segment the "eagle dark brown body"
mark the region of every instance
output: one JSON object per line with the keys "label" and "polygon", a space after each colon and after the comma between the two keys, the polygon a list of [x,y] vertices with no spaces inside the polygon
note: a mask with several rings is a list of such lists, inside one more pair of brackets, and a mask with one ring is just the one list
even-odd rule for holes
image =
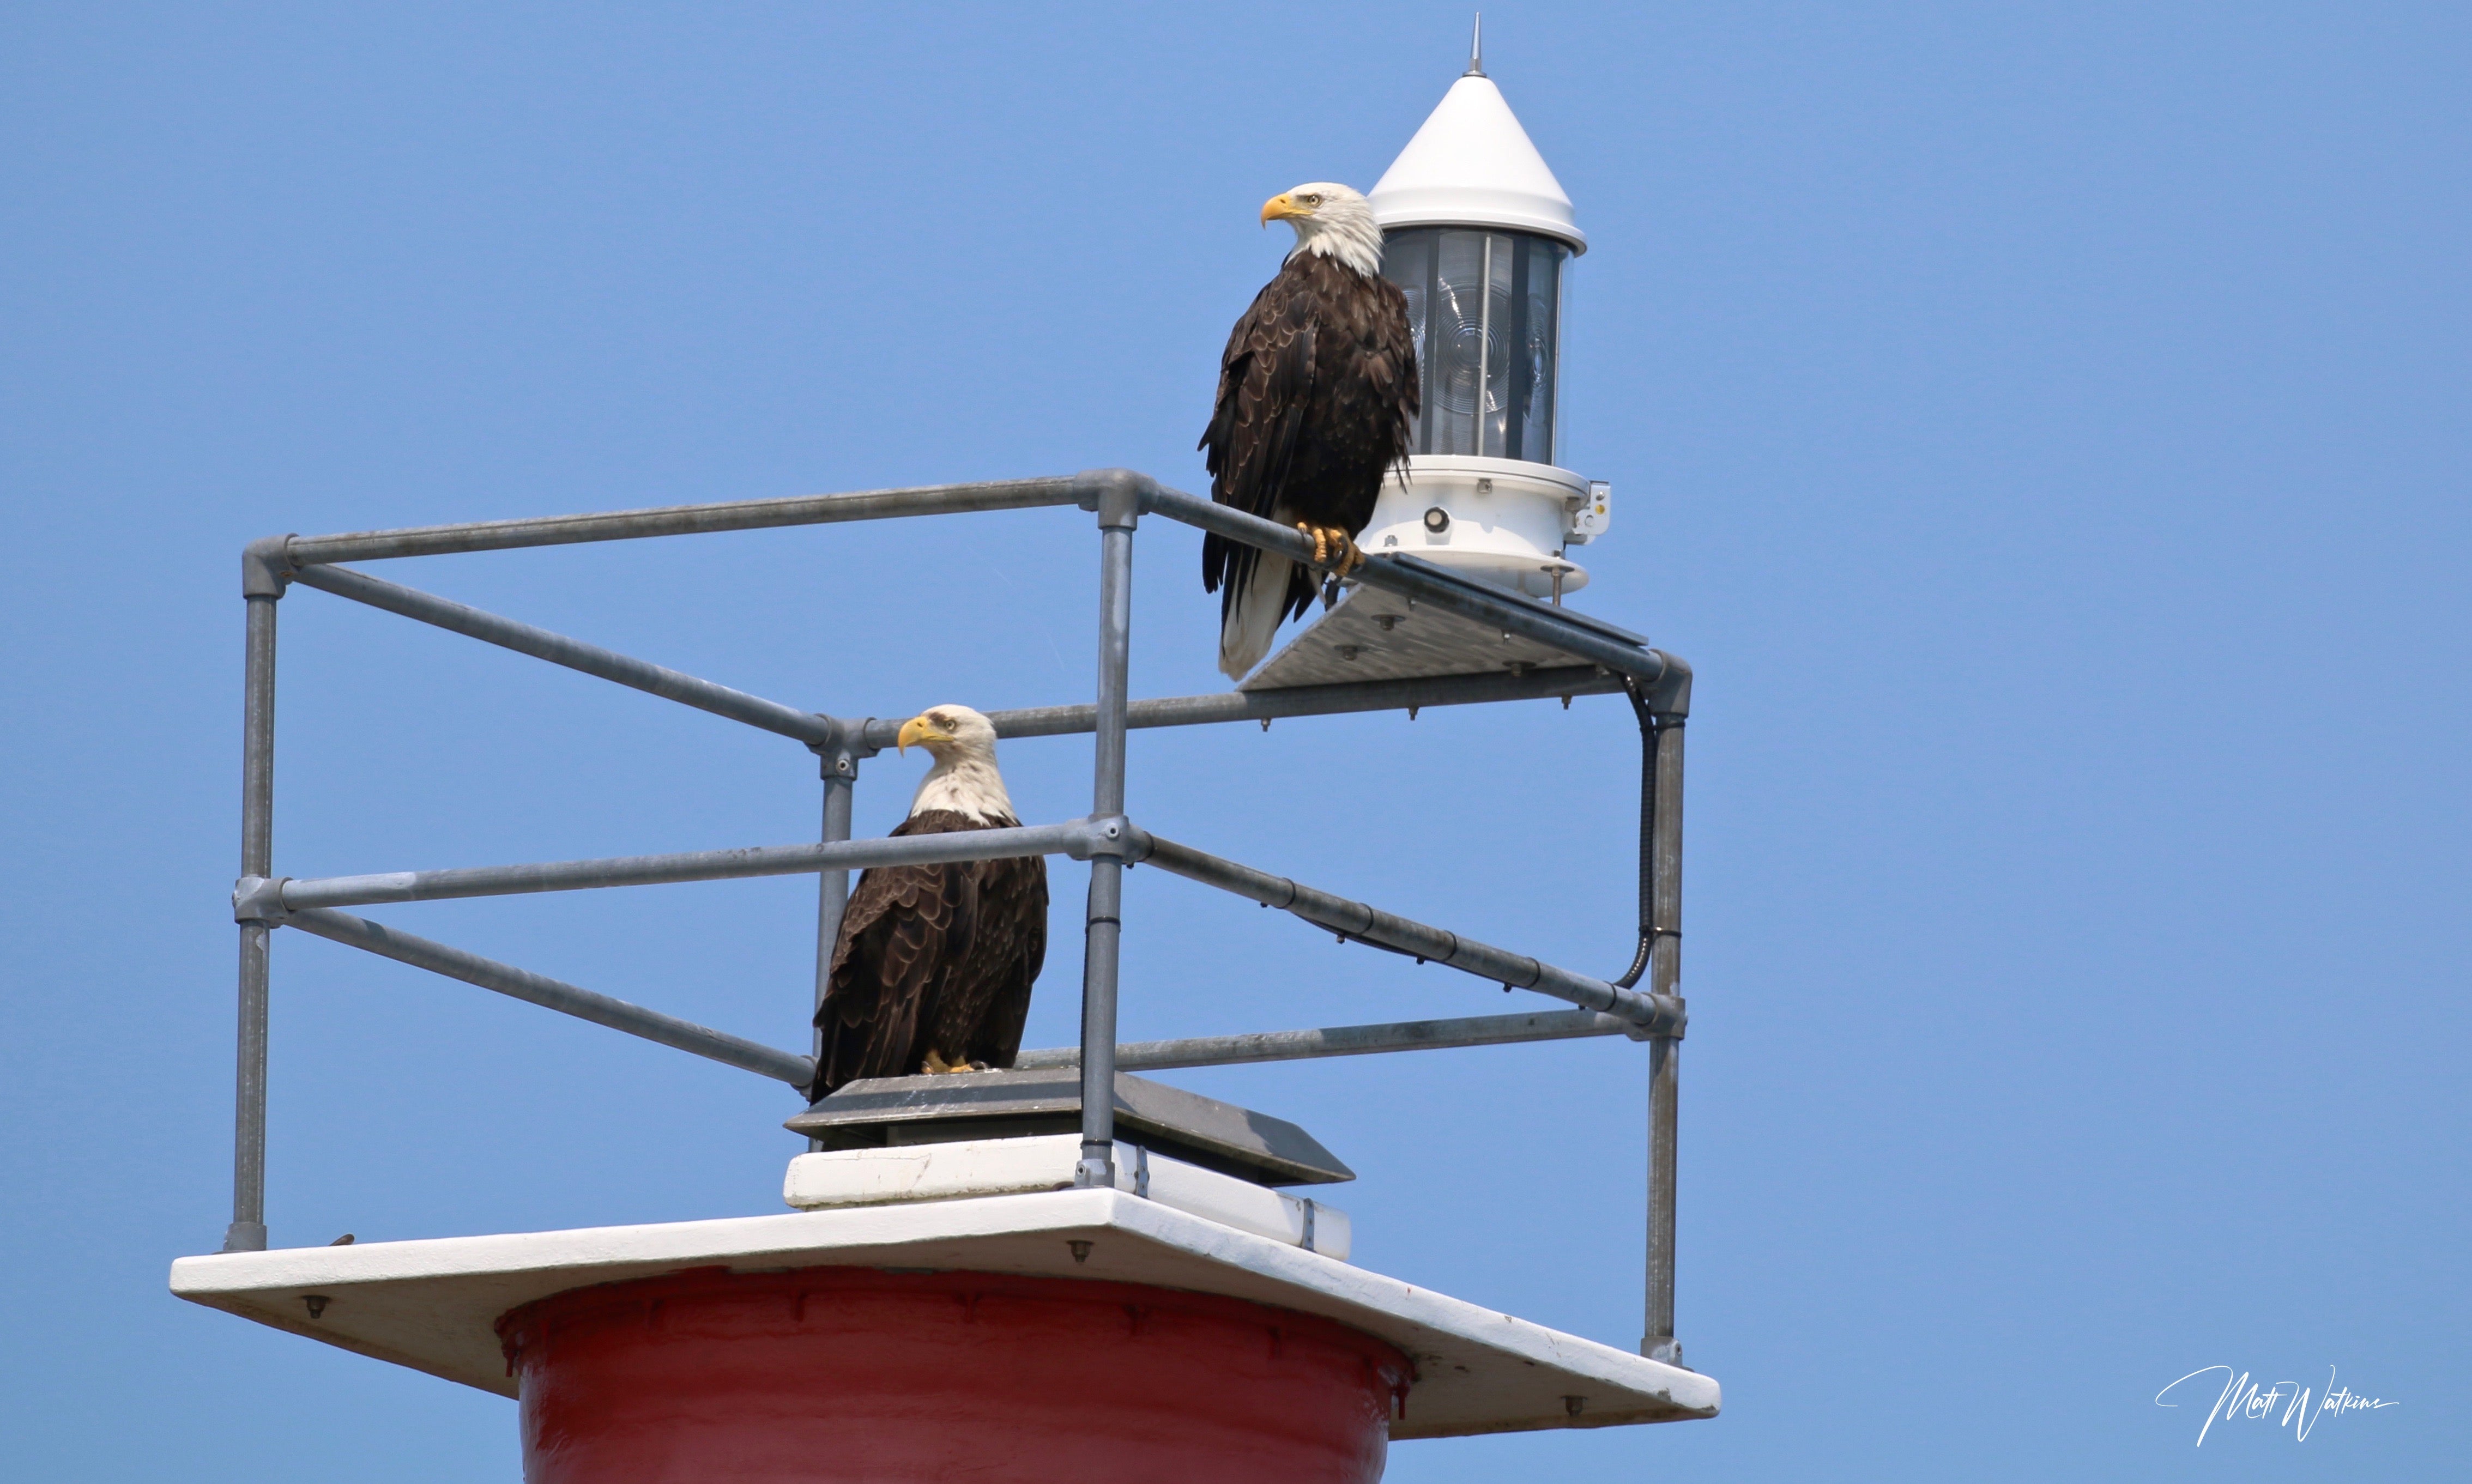
{"label": "eagle dark brown body", "polygon": [[[1201,439],[1215,501],[1280,524],[1339,528],[1352,538],[1369,523],[1387,472],[1409,453],[1421,400],[1414,341],[1403,292],[1375,272],[1363,272],[1319,251],[1295,252],[1236,324],[1224,354],[1214,413]],[[1205,590],[1222,592],[1223,624],[1230,622],[1261,556],[1255,549],[1213,534],[1204,537],[1202,560]],[[1284,563],[1292,568],[1280,602],[1280,620],[1304,612],[1317,589],[1312,569]]]}
{"label": "eagle dark brown body", "polygon": [[[818,1080],[809,1095],[817,1098],[851,1080],[919,1073],[931,1050],[947,1063],[1010,1067],[1017,1054],[1033,986],[1042,967],[1046,944],[1048,895],[1044,859],[1031,857],[924,866],[878,867],[865,871],[847,905],[816,1023],[821,1032]],[[897,836],[1018,825],[1009,814],[981,822],[956,811],[929,809],[915,813],[891,833]]]}

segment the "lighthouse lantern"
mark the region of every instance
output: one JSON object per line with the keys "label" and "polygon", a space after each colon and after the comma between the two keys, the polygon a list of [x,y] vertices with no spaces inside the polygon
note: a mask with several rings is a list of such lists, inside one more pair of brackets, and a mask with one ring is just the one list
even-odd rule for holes
{"label": "lighthouse lantern", "polygon": [[1384,274],[1406,294],[1416,347],[1423,400],[1407,468],[1391,476],[1362,542],[1369,552],[1412,554],[1537,597],[1556,597],[1584,585],[1588,575],[1564,554],[1602,533],[1610,518],[1610,487],[1558,466],[1564,271],[1586,245],[1564,192],[1475,55],[1471,63],[1368,196],[1386,234]]}

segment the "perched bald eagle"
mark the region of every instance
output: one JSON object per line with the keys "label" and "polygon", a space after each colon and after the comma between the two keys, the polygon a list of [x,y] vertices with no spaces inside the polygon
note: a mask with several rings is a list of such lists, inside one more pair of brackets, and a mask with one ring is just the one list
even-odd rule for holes
{"label": "perched bald eagle", "polygon": [[[936,865],[867,869],[846,905],[816,1024],[822,1034],[813,1099],[856,1079],[1010,1067],[1017,1053],[1033,985],[1043,964],[1049,903],[1044,860],[1036,856]],[[939,705],[902,724],[896,745],[921,744],[935,760],[895,836],[1018,825],[995,762],[995,730],[985,716],[963,705]]]}
{"label": "perched bald eagle", "polygon": [[[1369,523],[1386,473],[1410,451],[1420,397],[1414,344],[1403,292],[1381,276],[1383,235],[1364,196],[1343,184],[1303,184],[1266,202],[1261,221],[1287,220],[1297,244],[1236,325],[1224,354],[1213,416],[1201,438],[1215,501],[1305,531],[1317,541],[1317,564],[1343,577],[1365,559],[1352,539]],[[1314,570],[1213,534],[1204,537],[1204,591],[1223,591],[1220,669],[1239,679],[1267,654],[1280,623],[1309,606],[1319,579]]]}

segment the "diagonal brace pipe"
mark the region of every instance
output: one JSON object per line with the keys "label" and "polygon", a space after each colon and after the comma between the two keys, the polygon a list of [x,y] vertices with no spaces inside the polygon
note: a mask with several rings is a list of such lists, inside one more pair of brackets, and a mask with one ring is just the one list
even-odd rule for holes
{"label": "diagonal brace pipe", "polygon": [[287,923],[310,933],[786,1083],[803,1092],[815,1079],[814,1060],[723,1032],[341,912],[314,908],[290,912]]}
{"label": "diagonal brace pipe", "polygon": [[1295,915],[1343,936],[1424,960],[1429,959],[1510,987],[1526,988],[1589,1009],[1618,1016],[1637,1027],[1637,1036],[1681,1036],[1686,1013],[1679,996],[1641,994],[1422,924],[1137,830],[1133,846],[1147,863]]}
{"label": "diagonal brace pipe", "polygon": [[340,566],[307,565],[293,572],[293,581],[617,683],[822,748],[838,744],[845,726],[830,717],[809,713],[416,589]]}

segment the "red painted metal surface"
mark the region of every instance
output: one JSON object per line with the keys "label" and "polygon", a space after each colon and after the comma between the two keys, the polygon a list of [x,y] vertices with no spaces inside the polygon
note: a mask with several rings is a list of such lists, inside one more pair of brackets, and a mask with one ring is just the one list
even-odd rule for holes
{"label": "red painted metal surface", "polygon": [[1106,1282],[956,1272],[915,1274],[830,1267],[747,1275],[713,1269],[569,1291],[512,1310],[498,1323],[511,1370],[520,1375],[524,1476],[529,1484],[642,1484],[689,1480],[757,1484],[925,1481],[1216,1484],[1369,1484],[1383,1473],[1390,1418],[1403,1413],[1414,1370],[1389,1344],[1330,1321],[1233,1299]]}

